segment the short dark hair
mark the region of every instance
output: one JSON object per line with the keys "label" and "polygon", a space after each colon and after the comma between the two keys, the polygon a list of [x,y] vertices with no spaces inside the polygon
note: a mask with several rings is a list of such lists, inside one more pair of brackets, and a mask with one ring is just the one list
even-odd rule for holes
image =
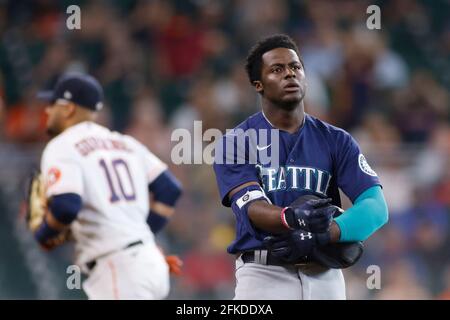
{"label": "short dark hair", "polygon": [[273,49],[278,48],[286,48],[294,50],[297,54],[303,66],[303,62],[300,57],[299,50],[292,38],[285,34],[275,34],[262,39],[255,44],[250,50],[247,56],[245,66],[248,77],[251,84],[255,81],[260,80],[261,75],[262,61],[262,55],[267,52]]}

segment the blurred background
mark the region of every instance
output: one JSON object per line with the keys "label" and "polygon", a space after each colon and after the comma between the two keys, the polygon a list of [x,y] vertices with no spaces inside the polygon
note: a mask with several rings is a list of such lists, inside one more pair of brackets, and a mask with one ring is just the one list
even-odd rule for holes
{"label": "blurred background", "polygon": [[[71,70],[89,72],[98,78],[105,88],[107,107],[102,113],[100,122],[116,130],[135,136],[168,164],[184,185],[185,193],[169,226],[157,239],[166,252],[179,254],[184,260],[184,276],[172,279],[171,299],[232,299],[234,291],[234,257],[226,254],[226,247],[234,237],[234,217],[230,209],[221,207],[213,171],[209,165],[173,165],[170,160],[172,129],[181,128],[192,130],[194,120],[203,120],[203,130],[232,128],[249,115],[259,110],[257,96],[245,77],[244,64],[247,51],[261,37],[280,32],[288,33],[298,44],[305,64],[308,83],[306,111],[351,132],[360,143],[367,159],[381,178],[390,211],[390,222],[367,241],[365,254],[357,265],[345,271],[348,299],[450,299],[450,129],[449,122],[450,54],[450,2],[445,0],[428,1],[410,0],[374,1],[230,0],[116,0],[104,1],[0,0],[0,299],[84,299],[83,291],[66,289],[66,269],[72,260],[72,245],[66,245],[49,254],[41,252],[18,215],[23,191],[24,178],[32,167],[37,165],[46,142],[44,106],[33,99],[38,89],[52,86],[61,73]],[[373,263],[381,267],[381,290],[368,290],[366,268]],[[372,3],[381,7],[381,30],[368,30],[366,9]],[[81,30],[68,30],[66,8],[77,3],[81,9]]]}

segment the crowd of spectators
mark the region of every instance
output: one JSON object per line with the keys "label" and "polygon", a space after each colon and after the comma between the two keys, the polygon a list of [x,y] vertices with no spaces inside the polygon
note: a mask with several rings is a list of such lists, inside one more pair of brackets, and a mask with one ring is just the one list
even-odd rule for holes
{"label": "crowd of spectators", "polygon": [[[221,207],[212,168],[208,165],[174,165],[171,161],[171,132],[178,127],[193,130],[193,121],[202,120],[202,129],[217,128],[223,132],[259,110],[259,101],[245,74],[244,63],[247,51],[261,37],[275,33],[287,33],[298,43],[305,66],[308,84],[306,103],[307,112],[351,132],[359,142],[369,161],[381,179],[390,211],[390,222],[366,242],[366,251],[360,263],[345,272],[348,296],[352,299],[450,299],[450,106],[450,4],[444,0],[430,1],[408,0],[382,1],[223,0],[117,0],[75,1],[81,8],[81,30],[68,30],[66,9],[73,1],[23,0],[19,1],[0,1],[0,145],[4,154],[7,145],[17,146],[10,152],[30,154],[24,150],[41,147],[46,143],[44,106],[35,99],[36,90],[53,85],[58,76],[67,71],[89,72],[99,79],[105,90],[107,106],[99,121],[115,130],[135,136],[167,163],[183,183],[185,192],[176,214],[167,229],[158,239],[166,250],[179,254],[184,260],[184,276],[173,280],[171,298],[202,299],[232,298],[234,283],[234,257],[226,254],[226,247],[234,237],[234,217],[229,209]],[[368,30],[366,9],[372,3],[381,7],[381,30]],[[381,290],[367,290],[368,265],[379,265],[382,274]],[[3,154],[0,166],[15,167]],[[5,182],[0,173],[0,193],[7,193]],[[11,206],[0,214],[14,216]],[[30,163],[40,160],[37,152]]]}

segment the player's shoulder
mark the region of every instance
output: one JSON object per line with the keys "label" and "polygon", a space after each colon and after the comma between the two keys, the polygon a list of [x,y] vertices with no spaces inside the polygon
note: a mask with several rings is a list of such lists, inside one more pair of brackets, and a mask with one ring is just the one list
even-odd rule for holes
{"label": "player's shoulder", "polygon": [[128,148],[129,148],[135,151],[140,151],[147,150],[149,151],[147,147],[144,144],[134,137],[130,135],[116,132],[113,132],[113,134],[119,137],[124,141]]}
{"label": "player's shoulder", "polygon": [[61,133],[50,140],[45,147],[43,154],[50,154],[54,156],[57,155],[62,155],[67,157],[78,156],[78,153],[76,147],[77,143],[87,137],[94,136],[107,136],[111,132],[108,128],[93,122],[87,121],[76,124],[65,130]]}
{"label": "player's shoulder", "polygon": [[134,137],[130,135],[126,134],[116,133],[119,134],[123,142],[125,143],[126,147],[134,153],[141,157],[142,157],[154,156],[154,153],[143,143]]}
{"label": "player's shoulder", "polygon": [[347,131],[343,129],[333,125],[323,120],[317,118],[309,114],[305,113],[306,119],[308,123],[309,127],[310,127],[320,132],[329,137],[337,139],[341,138],[349,138],[352,136]]}
{"label": "player's shoulder", "polygon": [[246,132],[250,129],[258,129],[263,128],[265,124],[264,119],[262,112],[258,112],[250,116],[233,128],[232,129],[228,129],[224,137],[226,137],[229,135],[233,136],[241,134]]}
{"label": "player's shoulder", "polygon": [[261,111],[256,113],[255,113],[250,116],[243,121],[234,128],[237,129],[244,129],[244,130],[252,128],[258,128],[265,124],[264,117]]}
{"label": "player's shoulder", "polygon": [[65,131],[52,138],[46,145],[43,152],[44,156],[49,154],[54,155],[71,155],[72,151],[73,149],[74,151],[73,145],[74,135],[67,131]]}
{"label": "player's shoulder", "polygon": [[53,163],[56,161],[73,162],[79,162],[80,159],[78,154],[75,152],[74,148],[70,147],[68,143],[65,143],[65,140],[60,138],[56,137],[49,142],[45,147],[42,153],[41,160],[41,164],[45,166],[46,164]]}

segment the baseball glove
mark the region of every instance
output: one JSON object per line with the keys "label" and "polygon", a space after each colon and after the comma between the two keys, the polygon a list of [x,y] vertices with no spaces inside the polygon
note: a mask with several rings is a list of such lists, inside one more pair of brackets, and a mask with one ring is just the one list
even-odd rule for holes
{"label": "baseball glove", "polygon": [[363,242],[349,242],[347,243],[332,243],[319,247],[314,248],[311,255],[312,259],[321,265],[328,268],[341,269],[347,268],[353,265],[358,261],[361,256],[363,252]]}
{"label": "baseball glove", "polygon": [[[363,242],[347,242],[345,243],[329,243],[325,245],[319,245],[312,248],[310,256],[311,260],[316,262],[321,265],[328,268],[341,269],[349,267],[355,264],[361,256],[363,252]],[[297,206],[310,200],[314,199],[318,199],[318,197],[313,195],[302,195],[291,204],[293,206]],[[336,208],[333,218],[335,218],[344,212],[342,209],[329,203],[328,206]]]}
{"label": "baseball glove", "polygon": [[25,195],[26,208],[25,219],[28,227],[32,232],[36,231],[36,230],[43,221],[45,214],[47,210],[45,190],[42,174],[38,170],[34,170],[31,174],[29,179],[28,188]]}
{"label": "baseball glove", "polygon": [[[25,220],[28,228],[31,232],[35,233],[44,220],[46,214],[48,210],[47,205],[46,191],[45,189],[43,176],[39,170],[33,170],[29,178],[28,187],[25,196]],[[49,240],[44,244],[40,244],[46,249],[51,249],[62,244],[64,242],[73,240],[73,236],[71,232],[70,228],[66,228],[55,237]]]}
{"label": "baseball glove", "polygon": [[[312,259],[323,266],[330,268],[339,269],[347,268],[355,264],[361,256],[363,252],[363,243],[359,241],[360,242],[355,242],[329,243],[325,245],[316,247],[312,250],[311,257]],[[304,195],[295,200],[293,204],[299,204],[307,201],[311,199],[318,199],[318,197],[313,195]],[[335,218],[342,214],[344,210],[336,206],[330,204],[328,205],[337,208],[333,217]]]}

